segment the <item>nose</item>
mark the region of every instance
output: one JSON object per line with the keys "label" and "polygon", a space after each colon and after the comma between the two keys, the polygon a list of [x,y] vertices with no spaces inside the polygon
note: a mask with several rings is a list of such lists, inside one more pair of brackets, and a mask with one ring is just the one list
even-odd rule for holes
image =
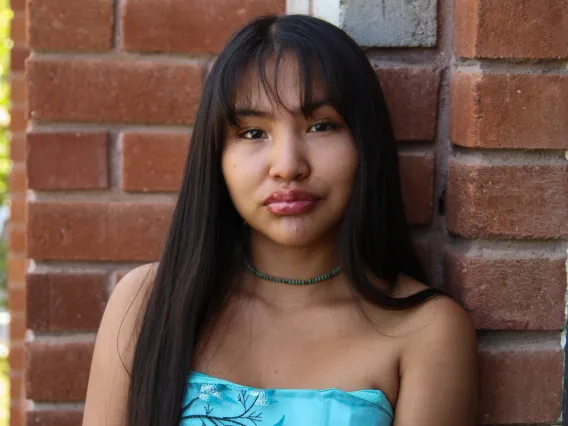
{"label": "nose", "polygon": [[269,174],[272,179],[288,182],[296,180],[304,180],[310,173],[310,168],[303,141],[302,136],[291,130],[286,130],[273,139],[270,151],[270,156],[269,160],[270,164]]}

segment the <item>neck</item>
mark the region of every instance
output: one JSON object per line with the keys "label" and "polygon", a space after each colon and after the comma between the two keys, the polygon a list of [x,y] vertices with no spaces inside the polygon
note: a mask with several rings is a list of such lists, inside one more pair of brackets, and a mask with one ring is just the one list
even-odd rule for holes
{"label": "neck", "polygon": [[[248,262],[258,271],[271,276],[299,280],[305,280],[329,273],[339,266],[340,259],[337,248],[336,237],[328,237],[308,246],[285,246],[278,244],[255,231],[251,230]],[[331,289],[346,288],[346,282],[342,274],[328,280],[313,284],[298,286],[264,280],[246,271],[245,290],[250,294],[274,305],[286,307],[317,303],[329,298]]]}

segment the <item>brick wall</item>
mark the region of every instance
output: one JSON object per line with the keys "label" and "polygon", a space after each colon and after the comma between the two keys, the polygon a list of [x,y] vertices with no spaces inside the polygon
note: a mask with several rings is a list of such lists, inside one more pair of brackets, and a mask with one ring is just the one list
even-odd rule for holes
{"label": "brick wall", "polygon": [[[368,47],[368,54],[381,79],[400,144],[404,198],[422,257],[436,285],[444,285],[469,309],[480,332],[480,350],[483,375],[480,417],[484,425],[554,424],[560,415],[563,364],[560,331],[564,325],[565,261],[568,235],[568,164],[562,151],[568,149],[568,3],[564,0],[426,0],[411,3],[392,0],[336,0],[344,9],[337,22]],[[79,425],[95,334],[108,296],[117,280],[129,269],[157,258],[179,186],[183,162],[207,61],[212,58],[232,31],[255,15],[285,10],[284,0],[92,0],[84,3],[59,0],[28,0],[29,39],[32,55],[27,64],[30,125],[27,134],[27,183],[32,192],[27,199],[27,254],[33,260],[26,276],[27,292],[26,386],[28,424],[42,425]],[[313,12],[332,10],[333,1],[288,0],[289,9],[300,4]],[[13,181],[23,181],[23,148],[13,173]],[[14,337],[13,349],[21,347],[24,325]],[[13,245],[11,259],[25,259]],[[24,139],[15,132],[13,148]],[[26,56],[15,47],[15,58]]]}
{"label": "brick wall", "polygon": [[24,62],[29,52],[27,48],[25,5],[24,1],[11,0],[10,5],[14,13],[11,25],[10,36],[12,40],[10,88],[11,92],[11,122],[10,126],[11,138],[10,150],[11,154],[12,166],[9,182],[11,216],[8,231],[9,250],[7,266],[8,270],[8,308],[11,314],[10,335],[10,353],[9,357],[10,373],[10,394],[11,398],[10,415],[12,426],[23,425],[25,398],[24,375],[24,336],[26,328],[25,321],[26,293],[25,272],[27,267],[26,254],[27,241],[25,220],[26,210],[26,157],[25,134],[27,122],[26,113],[26,105],[27,93],[24,69]]}

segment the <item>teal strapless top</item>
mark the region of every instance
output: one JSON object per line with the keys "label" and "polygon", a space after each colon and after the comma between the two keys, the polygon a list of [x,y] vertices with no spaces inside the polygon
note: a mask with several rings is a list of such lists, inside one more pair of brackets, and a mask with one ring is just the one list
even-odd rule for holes
{"label": "teal strapless top", "polygon": [[189,378],[180,426],[217,426],[283,426],[392,426],[393,418],[393,410],[384,393],[378,390],[363,390],[348,392],[337,389],[314,390],[302,389],[259,389],[247,387],[200,373],[192,373]]}

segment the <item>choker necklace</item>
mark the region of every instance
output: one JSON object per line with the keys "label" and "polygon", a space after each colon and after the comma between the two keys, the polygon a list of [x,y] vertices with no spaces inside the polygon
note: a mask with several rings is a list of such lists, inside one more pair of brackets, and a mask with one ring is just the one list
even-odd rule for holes
{"label": "choker necklace", "polygon": [[258,271],[249,263],[245,261],[246,266],[249,272],[262,279],[278,283],[283,283],[293,285],[308,285],[313,284],[327,280],[333,278],[341,272],[341,267],[336,268],[330,272],[310,279],[303,280],[293,279],[274,277],[263,273]]}

